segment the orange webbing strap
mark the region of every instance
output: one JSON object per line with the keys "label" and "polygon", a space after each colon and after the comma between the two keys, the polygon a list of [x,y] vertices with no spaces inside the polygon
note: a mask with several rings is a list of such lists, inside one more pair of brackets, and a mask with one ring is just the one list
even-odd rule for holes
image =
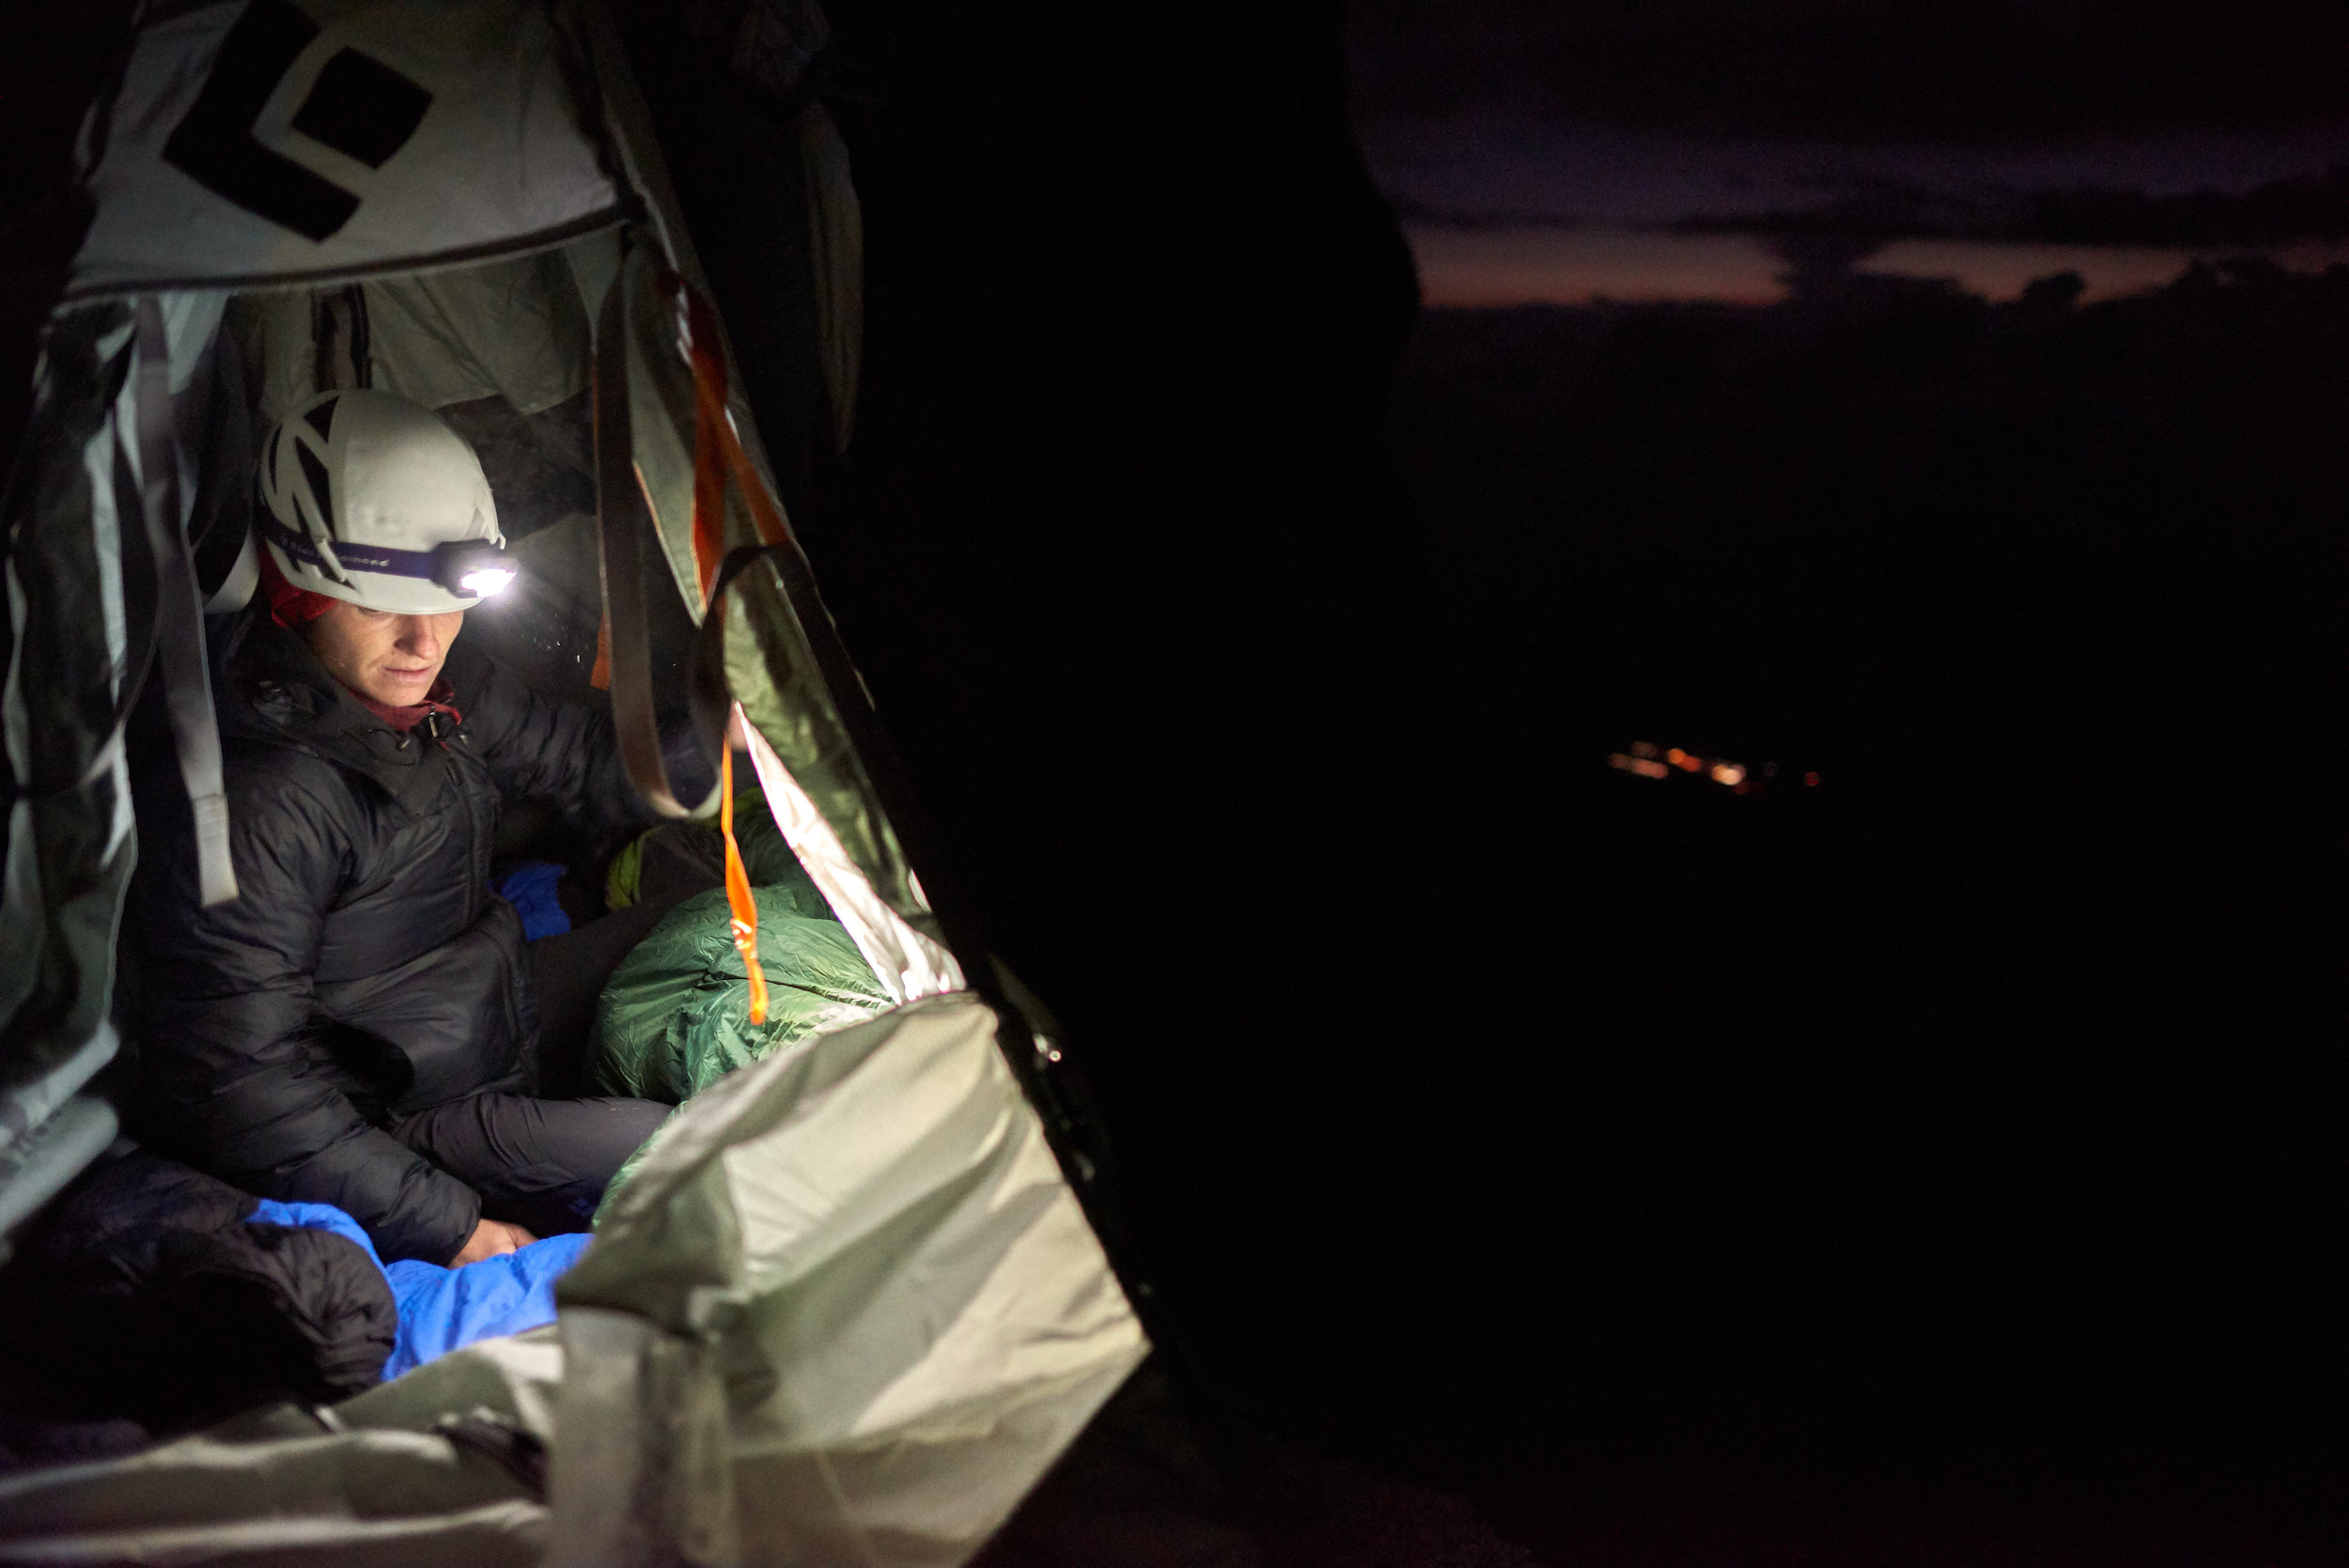
{"label": "orange webbing strap", "polygon": [[[725,699],[723,668],[724,521],[725,491],[730,479],[739,489],[760,534],[770,546],[789,538],[779,508],[750,463],[727,412],[727,379],[717,316],[708,297],[672,273],[660,280],[664,294],[685,291],[695,401],[692,534],[698,584],[704,602],[703,627],[696,640],[695,661],[702,690],[695,695],[706,743],[714,740],[720,765],[720,816],[732,939],[744,963],[750,992],[751,1023],[763,1025],[768,1016],[768,990],[757,951],[757,910],[733,827],[733,771],[730,724],[721,724],[714,710]],[[607,324],[616,329],[621,320],[617,291],[606,310]],[[612,381],[618,386],[622,363],[614,353]],[[614,420],[614,435],[626,427]]]}
{"label": "orange webbing strap", "polygon": [[[729,471],[738,472],[729,458],[739,445],[727,412],[727,380],[716,313],[705,294],[674,279],[686,292],[691,357],[695,387],[695,416],[692,532],[698,582],[704,603],[705,633],[723,668],[722,648],[723,604],[712,597],[724,548],[724,502]],[[721,801],[720,817],[731,936],[744,965],[749,989],[749,1017],[753,1025],[763,1025],[768,1017],[768,990],[757,949],[757,909],[734,830],[733,750],[729,724],[720,740]],[[755,517],[764,494],[754,479],[743,487]]]}
{"label": "orange webbing strap", "polygon": [[706,605],[724,550],[723,510],[726,483],[730,477],[742,495],[764,544],[782,544],[792,536],[778,505],[751,464],[727,411],[728,383],[716,309],[704,293],[672,272],[661,280],[665,294],[685,293],[695,395],[693,540],[699,581]]}
{"label": "orange webbing strap", "polygon": [[763,543],[772,546],[787,543],[793,537],[781,510],[752,465],[730,421],[721,425],[720,440],[730,474],[745,498]]}
{"label": "orange webbing strap", "polygon": [[724,875],[732,939],[744,963],[749,987],[749,1017],[753,1025],[763,1025],[768,1016],[768,990],[757,951],[757,911],[747,873],[733,829],[734,801],[732,747],[726,746],[721,767],[721,827],[724,849]]}

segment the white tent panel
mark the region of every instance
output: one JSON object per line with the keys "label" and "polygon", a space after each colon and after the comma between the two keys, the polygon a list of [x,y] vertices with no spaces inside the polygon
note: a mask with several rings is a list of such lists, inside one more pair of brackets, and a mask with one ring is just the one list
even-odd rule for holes
{"label": "white tent panel", "polygon": [[670,1123],[600,1219],[598,1240],[558,1289],[572,1370],[563,1388],[554,1460],[555,1558],[589,1560],[592,1542],[636,1541],[651,1558],[677,1544],[691,1560],[875,1568],[951,1568],[974,1553],[1149,1349],[1147,1341],[1001,1050],[993,1011],[969,992],[922,999],[848,1029],[815,1036],[719,1082]]}
{"label": "white tent panel", "polygon": [[341,277],[529,248],[617,220],[624,202],[581,123],[563,63],[578,56],[549,7],[524,0],[245,0],[196,8],[141,30],[117,97],[94,116],[85,137],[95,218],[74,264],[69,298],[196,283],[244,284]]}

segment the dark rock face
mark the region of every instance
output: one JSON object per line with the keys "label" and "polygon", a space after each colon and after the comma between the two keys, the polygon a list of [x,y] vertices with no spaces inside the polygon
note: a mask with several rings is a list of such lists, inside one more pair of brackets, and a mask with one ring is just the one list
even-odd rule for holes
{"label": "dark rock face", "polygon": [[1363,1138],[1361,1098],[1431,1012],[1411,986],[1375,995],[1378,970],[1422,965],[1408,932],[1435,897],[1408,841],[1415,779],[1448,745],[1432,727],[1411,547],[1379,452],[1388,396],[1416,305],[1408,256],[1352,144],[1337,7],[1112,14],[1073,7],[952,15],[851,4],[832,19],[875,104],[838,103],[866,211],[868,312],[864,396],[846,466],[817,473],[811,536],[822,582],[959,873],[973,887],[1003,955],[1065,1017],[1103,1097],[1143,1226],[1202,1320],[1262,1341],[1266,1296],[1299,1307],[1325,1271],[1303,1260],[1336,1226]]}

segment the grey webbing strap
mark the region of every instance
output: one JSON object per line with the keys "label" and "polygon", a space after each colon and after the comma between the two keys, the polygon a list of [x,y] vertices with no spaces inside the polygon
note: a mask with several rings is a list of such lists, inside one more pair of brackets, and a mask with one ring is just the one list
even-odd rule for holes
{"label": "grey webbing strap", "polygon": [[208,907],[233,900],[239,894],[231,859],[221,746],[213,709],[202,617],[203,598],[184,532],[174,437],[168,344],[160,300],[148,294],[137,301],[135,413],[145,529],[156,579],[155,640],[179,767],[193,814],[201,904]]}
{"label": "grey webbing strap", "polygon": [[651,686],[651,658],[645,598],[645,544],[654,526],[636,470],[629,397],[629,350],[625,300],[629,268],[625,258],[602,303],[597,333],[594,410],[601,585],[610,634],[610,694],[619,750],[631,784],[647,802],[665,816],[685,817],[701,814],[677,800],[665,770]]}

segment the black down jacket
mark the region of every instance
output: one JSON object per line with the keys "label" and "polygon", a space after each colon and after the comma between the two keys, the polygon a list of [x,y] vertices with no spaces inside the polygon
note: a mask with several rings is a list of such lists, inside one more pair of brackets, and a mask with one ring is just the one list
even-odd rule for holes
{"label": "black down jacket", "polygon": [[142,1150],[99,1163],[39,1217],[18,1239],[19,1255],[0,1277],[0,1358],[9,1387],[57,1413],[91,1418],[132,1416],[149,1428],[173,1428],[279,1399],[331,1403],[376,1385],[396,1341],[398,1310],[383,1274],[357,1244],[328,1232],[251,1223],[256,1200],[227,1184]]}
{"label": "black down jacket", "polygon": [[457,641],[445,667],[462,723],[437,719],[401,734],[329,676],[300,638],[254,611],[220,638],[214,671],[239,898],[210,909],[197,907],[191,816],[171,767],[142,768],[142,844],[133,898],[138,923],[145,1134],[171,1153],[267,1197],[337,1204],[366,1226],[384,1258],[447,1262],[478,1221],[477,1194],[381,1129],[386,1120],[484,1091],[532,1091],[537,1023],[520,919],[490,885],[491,844],[501,795],[548,797],[581,825],[628,826],[645,814],[623,771],[608,715],[544,700]]}

